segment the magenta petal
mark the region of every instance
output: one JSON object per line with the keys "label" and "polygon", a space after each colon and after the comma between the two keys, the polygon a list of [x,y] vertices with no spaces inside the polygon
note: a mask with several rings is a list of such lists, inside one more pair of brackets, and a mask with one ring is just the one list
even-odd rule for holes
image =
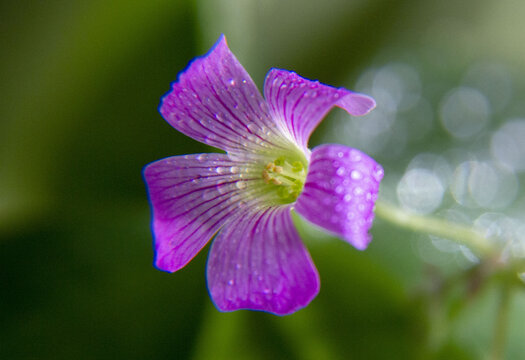
{"label": "magenta petal", "polygon": [[222,311],[231,311],[239,309],[248,309],[265,311],[279,315],[289,314],[307,305],[319,292],[319,280],[317,271],[292,222],[289,205],[257,210],[226,224],[212,244],[207,267],[207,277],[209,292],[216,306]]}
{"label": "magenta petal", "polygon": [[313,131],[329,111],[335,106],[341,107],[351,114],[357,116],[366,114],[375,107],[375,101],[368,96],[352,92],[343,88],[336,88],[303,78],[293,72],[283,70],[273,69],[267,75],[264,86],[264,94],[270,108],[270,112],[277,123],[287,135],[307,152],[307,144],[310,136]]}
{"label": "magenta petal", "polygon": [[297,200],[295,206],[295,210],[306,219],[330,232],[342,237],[356,248],[362,250],[366,248],[371,239],[368,233],[374,217],[373,211],[379,188],[379,183],[383,176],[383,169],[372,158],[360,151],[341,145],[322,145],[313,150],[304,188]]}
{"label": "magenta petal", "polygon": [[180,73],[177,81],[172,84],[172,90],[163,97],[159,110],[163,117],[176,129],[194,139],[229,152],[248,151],[256,151],[272,144],[268,140],[270,134],[275,134],[275,125],[270,119],[266,103],[251,78],[228,48],[225,37],[221,37],[207,55],[195,59],[184,72]]}
{"label": "magenta petal", "polygon": [[360,116],[364,115],[368,113],[375,108],[376,104],[375,100],[371,97],[363,94],[350,92],[347,96],[342,97],[335,105],[346,110],[350,114],[354,116]]}
{"label": "magenta petal", "polygon": [[155,263],[158,268],[166,271],[173,272],[183,267],[192,259],[220,228],[238,209],[240,203],[245,197],[240,195],[241,189],[248,186],[249,179],[243,180],[243,186],[239,186],[239,176],[238,171],[240,164],[233,161],[225,154],[196,154],[191,155],[171,157],[149,164],[144,171],[144,175],[147,185],[152,209],[156,256]]}

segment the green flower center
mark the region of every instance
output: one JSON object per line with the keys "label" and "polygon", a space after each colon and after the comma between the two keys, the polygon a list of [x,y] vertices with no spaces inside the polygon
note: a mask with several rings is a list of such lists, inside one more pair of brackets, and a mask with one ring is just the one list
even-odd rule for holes
{"label": "green flower center", "polygon": [[291,161],[282,156],[271,162],[267,163],[262,172],[262,178],[264,179],[265,183],[272,187],[272,190],[276,191],[279,198],[285,203],[290,203],[295,201],[303,189],[306,177],[306,166],[300,161]]}

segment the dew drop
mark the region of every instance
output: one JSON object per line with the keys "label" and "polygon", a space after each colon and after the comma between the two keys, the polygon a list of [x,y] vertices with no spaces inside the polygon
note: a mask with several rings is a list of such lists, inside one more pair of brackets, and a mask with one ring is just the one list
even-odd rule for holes
{"label": "dew drop", "polygon": [[345,172],[345,168],[343,167],[339,167],[336,172],[338,174],[336,175],[343,176]]}
{"label": "dew drop", "polygon": [[379,182],[383,177],[384,175],[384,170],[380,167],[378,167],[372,174],[375,180]]}
{"label": "dew drop", "polygon": [[247,187],[247,185],[245,181],[240,180],[236,182],[235,185],[238,189],[243,189]]}
{"label": "dew drop", "polygon": [[362,178],[362,173],[357,170],[353,170],[351,173],[351,178],[355,180],[358,180]]}
{"label": "dew drop", "polygon": [[230,79],[229,82],[229,83],[231,86],[235,86],[236,83],[234,79]]}

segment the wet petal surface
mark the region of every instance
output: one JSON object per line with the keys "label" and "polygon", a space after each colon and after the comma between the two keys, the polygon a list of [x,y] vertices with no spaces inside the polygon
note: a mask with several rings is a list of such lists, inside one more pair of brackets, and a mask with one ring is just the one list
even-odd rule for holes
{"label": "wet petal surface", "polygon": [[342,237],[356,248],[361,250],[366,248],[371,239],[368,233],[374,217],[373,209],[379,188],[379,183],[383,176],[383,169],[371,158],[359,150],[340,145],[322,145],[313,150],[304,188],[295,205],[295,210],[307,220],[338,236]]}
{"label": "wet petal surface", "polygon": [[239,309],[248,309],[265,311],[280,315],[289,314],[305,306],[315,297],[319,290],[319,280],[317,271],[292,222],[289,205],[255,210],[238,216],[221,230],[211,247],[207,268],[207,278],[209,291],[216,306],[223,311],[231,311]]}
{"label": "wet petal surface", "polygon": [[229,49],[223,35],[208,54],[194,60],[172,85],[172,90],[163,97],[160,107],[160,113],[174,128],[196,140],[232,153],[265,151],[269,147],[279,147],[282,137],[278,133],[273,121],[271,121],[267,106],[259,91],[248,74]]}
{"label": "wet petal surface", "polygon": [[263,182],[259,175],[252,176],[251,169],[244,164],[231,160],[226,154],[197,154],[166,158],[148,165],[144,171],[144,175],[148,188],[150,202],[152,206],[156,256],[155,263],[159,269],[173,272],[185,266],[206,244],[225,222],[243,207],[249,207],[265,199],[257,197],[257,183]]}
{"label": "wet petal surface", "polygon": [[267,75],[264,87],[264,93],[270,109],[270,113],[282,133],[299,146],[304,152],[308,153],[307,145],[311,134],[328,112],[335,106],[341,107],[351,114],[357,116],[364,115],[375,107],[375,101],[370,97],[341,88],[336,88],[314,81],[303,78],[293,72],[283,70],[273,69]]}

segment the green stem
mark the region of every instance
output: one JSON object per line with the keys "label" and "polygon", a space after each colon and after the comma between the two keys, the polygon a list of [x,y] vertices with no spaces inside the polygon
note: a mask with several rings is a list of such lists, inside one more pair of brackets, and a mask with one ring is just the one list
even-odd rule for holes
{"label": "green stem", "polygon": [[494,247],[489,240],[482,233],[462,224],[455,223],[436,217],[428,216],[424,216],[408,212],[388,203],[381,201],[377,201],[375,211],[377,217],[403,228],[413,231],[426,233],[451,240],[466,246],[473,251],[480,257],[485,257],[494,253]]}
{"label": "green stem", "polygon": [[500,295],[500,299],[498,309],[494,331],[494,335],[492,347],[491,360],[500,360],[504,359],[505,351],[506,336],[508,325],[509,314],[511,295],[511,290],[509,284],[504,284]]}

